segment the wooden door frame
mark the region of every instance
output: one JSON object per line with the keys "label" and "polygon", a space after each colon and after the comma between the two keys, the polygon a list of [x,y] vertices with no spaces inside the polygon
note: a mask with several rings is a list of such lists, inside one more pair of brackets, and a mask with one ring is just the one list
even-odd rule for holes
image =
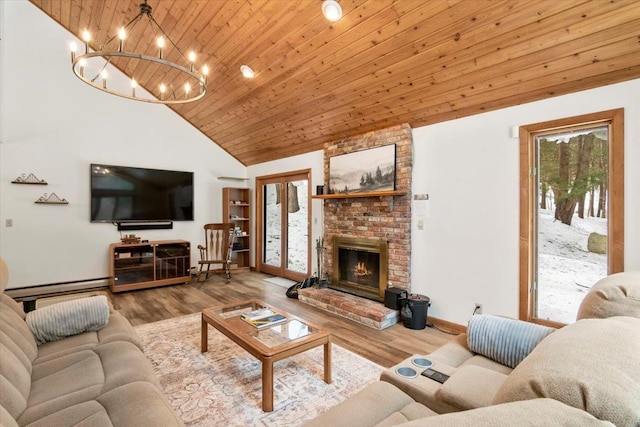
{"label": "wooden door frame", "polygon": [[533,283],[535,276],[535,215],[538,207],[530,199],[536,192],[537,179],[531,172],[536,160],[535,147],[535,135],[548,130],[560,131],[564,128],[573,128],[585,126],[609,125],[609,153],[608,166],[609,170],[607,218],[608,222],[608,274],[624,271],[624,108],[616,109],[522,126],[519,131],[520,143],[520,221],[519,286],[520,290],[519,305],[519,319],[556,327],[564,324],[534,317]]}
{"label": "wooden door frame", "polygon": [[[255,178],[256,216],[256,271],[264,272],[263,256],[264,206],[262,186],[269,183],[281,183],[286,184],[287,178],[291,178],[297,176],[305,176],[307,180],[307,204],[309,217],[307,223],[308,246],[307,251],[307,271],[303,273],[294,272],[290,270],[285,270],[283,261],[280,271],[280,276],[289,278],[298,281],[304,280],[309,277],[311,269],[311,209],[311,168],[304,169],[275,174],[260,176]],[[281,242],[281,251],[283,259],[289,255],[286,250],[287,244],[287,236],[283,234]],[[282,202],[283,213],[286,213],[286,203]],[[283,214],[282,218],[287,217]]]}

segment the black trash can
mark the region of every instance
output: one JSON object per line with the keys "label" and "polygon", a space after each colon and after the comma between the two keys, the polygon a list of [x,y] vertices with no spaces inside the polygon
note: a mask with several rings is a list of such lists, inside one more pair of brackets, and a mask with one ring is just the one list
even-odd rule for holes
{"label": "black trash can", "polygon": [[401,301],[401,318],[405,327],[418,330],[426,327],[428,311],[428,308],[430,304],[430,300],[427,296],[415,294],[411,294],[408,298]]}

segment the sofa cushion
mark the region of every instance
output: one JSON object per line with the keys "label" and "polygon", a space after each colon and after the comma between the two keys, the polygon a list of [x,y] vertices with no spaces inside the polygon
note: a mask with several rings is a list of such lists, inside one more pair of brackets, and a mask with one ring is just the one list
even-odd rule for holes
{"label": "sofa cushion", "polygon": [[609,422],[602,421],[583,411],[570,407],[552,399],[537,399],[525,401],[509,403],[466,411],[440,415],[436,417],[429,417],[397,425],[396,427],[459,427],[463,426],[476,427],[546,427],[550,426],[557,427],[616,427]]}
{"label": "sofa cushion", "polygon": [[184,426],[183,422],[178,418],[160,389],[148,382],[133,381],[103,394],[96,400],[107,410],[113,426],[161,427],[173,427]]}
{"label": "sofa cushion", "polygon": [[136,332],[126,318],[117,312],[111,312],[107,326],[97,331],[84,332],[84,333],[67,337],[64,339],[45,343],[38,346],[38,362],[42,362],[47,360],[76,352],[81,350],[92,349],[96,346],[112,342],[129,342],[135,345],[142,350],[140,341]]}
{"label": "sofa cushion", "polygon": [[473,409],[491,405],[494,397],[506,379],[507,375],[475,365],[469,365],[459,368],[441,387],[437,393],[438,398],[451,405],[462,410]]}
{"label": "sofa cushion", "polygon": [[515,368],[536,346],[542,340],[555,330],[551,328],[523,321],[490,315],[473,315],[470,320],[467,331],[468,345],[470,350],[510,367]]}
{"label": "sofa cushion", "polygon": [[[412,398],[391,384],[383,381],[378,381],[371,384],[353,396],[337,405],[314,419],[304,424],[305,427],[370,427],[389,418],[395,413],[414,403]],[[416,408],[407,408],[407,416],[410,412],[415,414]],[[427,409],[428,413],[436,414]]]}
{"label": "sofa cushion", "polygon": [[29,373],[19,361],[12,352],[7,349],[5,345],[0,343],[0,354],[3,356],[0,364],[0,405],[6,409],[12,417],[16,418],[23,413],[27,406],[27,402],[30,389],[30,377]]}
{"label": "sofa cushion", "polygon": [[640,271],[633,271],[613,274],[600,280],[592,287],[583,300],[578,310],[577,319],[590,318],[604,318],[616,316],[630,316],[640,318]]}
{"label": "sofa cushion", "polygon": [[584,319],[560,329],[541,342],[532,352],[508,377],[494,399],[495,404],[543,397],[552,398],[574,407],[588,412],[600,419],[609,421],[620,427],[640,425],[640,328],[640,319],[629,317],[612,317],[605,319]]}
{"label": "sofa cushion", "polygon": [[8,267],[6,263],[2,257],[0,257],[0,293],[4,293],[5,290],[8,285],[9,276]]}
{"label": "sofa cushion", "polygon": [[18,425],[13,418],[5,408],[1,405],[0,406],[0,425],[3,427],[18,427]]}
{"label": "sofa cushion", "polygon": [[468,347],[467,340],[467,333],[462,333],[455,337],[450,341],[428,354],[428,359],[434,362],[438,361],[451,367],[455,368],[460,366],[475,355]]}
{"label": "sofa cushion", "polygon": [[159,386],[158,381],[147,358],[134,344],[126,342],[114,342],[97,346],[90,350],[83,350],[42,362],[38,359],[34,360],[31,387],[26,409],[18,419],[21,424],[28,424],[69,407],[98,398],[103,394],[132,382],[146,382],[155,387]]}
{"label": "sofa cushion", "polygon": [[77,427],[113,427],[114,425],[111,421],[106,410],[99,402],[92,400],[74,405],[48,415],[33,422],[26,426],[31,427],[70,426]]}
{"label": "sofa cushion", "polygon": [[21,304],[17,302],[10,297],[3,293],[4,294],[0,294],[0,303],[5,307],[15,312],[18,316],[24,320],[26,318],[26,314],[23,309]]}
{"label": "sofa cushion", "polygon": [[106,326],[108,322],[110,313],[109,306],[106,296],[101,295],[87,298],[80,298],[62,302],[27,313],[26,321],[36,340],[40,344],[89,331],[96,331]]}
{"label": "sofa cushion", "polygon": [[437,415],[437,414],[422,404],[416,402],[412,402],[391,415],[384,420],[376,424],[375,427],[388,427],[414,420],[420,419],[431,416]]}
{"label": "sofa cushion", "polygon": [[20,348],[20,351],[24,354],[24,358],[31,361],[35,359],[38,353],[37,344],[31,332],[23,319],[16,313],[4,305],[0,305],[0,328],[13,343]]}

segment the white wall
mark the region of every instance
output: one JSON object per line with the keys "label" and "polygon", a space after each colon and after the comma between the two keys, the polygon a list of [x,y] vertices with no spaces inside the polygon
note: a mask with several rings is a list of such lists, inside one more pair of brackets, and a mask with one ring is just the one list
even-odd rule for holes
{"label": "white wall", "polygon": [[[264,163],[248,167],[247,175],[250,179],[250,183],[253,202],[252,232],[252,236],[255,236],[256,216],[255,202],[256,196],[255,182],[257,177],[311,168],[311,194],[316,195],[316,185],[324,185],[324,175],[323,151],[321,150]],[[311,205],[311,214],[310,219],[312,226],[311,247],[310,245],[312,259],[309,271],[313,274],[317,269],[316,239],[323,234],[323,206],[322,201],[313,199]],[[252,265],[256,265],[255,260],[252,258]],[[256,251],[253,251],[252,257],[256,255]],[[255,248],[255,238],[253,242]]]}
{"label": "white wall", "polygon": [[428,215],[424,220],[424,230],[418,230],[415,215],[412,227],[412,291],[430,296],[432,303],[429,315],[460,324],[466,324],[476,302],[484,304],[484,312],[514,317],[518,317],[519,233],[519,139],[510,137],[510,127],[624,107],[625,113],[625,270],[640,270],[640,151],[640,79],[438,124],[414,129],[414,160],[413,193],[429,193]]}
{"label": "white wall", "polygon": [[[222,221],[221,187],[238,186],[236,182],[218,180],[217,176],[244,176],[247,169],[167,107],[132,101],[103,93],[90,87],[75,77],[71,71],[68,44],[74,37],[28,2],[20,0],[3,3],[1,52],[2,64],[0,156],[0,253],[10,267],[10,288],[66,281],[91,279],[108,276],[108,244],[119,241],[120,235],[114,225],[90,223],[89,163],[99,163],[189,171],[194,172],[195,198],[195,221],[175,222],[172,230],[138,231],[138,235],[150,240],[183,239],[192,242],[192,265],[196,265],[197,257],[196,245],[201,243],[203,223]],[[69,201],[69,205],[38,205],[33,202],[45,192],[53,192]],[[10,184],[23,173],[32,173],[48,182],[47,186]],[[13,228],[6,228],[6,219],[13,219]]]}

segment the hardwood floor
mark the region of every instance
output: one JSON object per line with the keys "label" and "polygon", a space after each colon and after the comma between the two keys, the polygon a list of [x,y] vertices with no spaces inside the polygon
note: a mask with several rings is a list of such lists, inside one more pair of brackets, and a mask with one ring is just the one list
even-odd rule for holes
{"label": "hardwood floor", "polygon": [[271,275],[252,272],[234,273],[230,283],[225,283],[223,275],[216,275],[205,282],[197,282],[193,281],[189,284],[171,286],[113,294],[112,299],[115,308],[135,325],[142,324],[198,312],[204,308],[252,298],[257,298],[298,316],[321,325],[331,330],[333,342],[358,354],[384,367],[390,367],[413,354],[427,354],[455,337],[433,328],[421,330],[412,330],[398,324],[381,331],[370,328],[285,296],[285,288],[263,281]]}

